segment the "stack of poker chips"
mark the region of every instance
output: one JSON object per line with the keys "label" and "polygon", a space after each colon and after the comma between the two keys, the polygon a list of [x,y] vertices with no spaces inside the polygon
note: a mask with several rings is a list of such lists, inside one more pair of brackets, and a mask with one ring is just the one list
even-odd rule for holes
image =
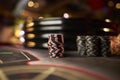
{"label": "stack of poker chips", "polygon": [[48,49],[50,57],[51,58],[59,58],[63,57],[64,49],[64,38],[63,34],[49,34],[48,37]]}
{"label": "stack of poker chips", "polygon": [[86,41],[85,37],[87,36],[77,36],[77,41],[76,39],[77,43],[77,46],[78,52],[80,56],[86,56],[87,55],[86,52]]}
{"label": "stack of poker chips", "polygon": [[98,56],[100,51],[99,50],[99,38],[96,36],[86,36],[86,50],[87,56]]}
{"label": "stack of poker chips", "polygon": [[109,36],[99,36],[100,40],[101,55],[104,56],[110,56],[111,54],[110,44],[111,44]]}
{"label": "stack of poker chips", "polygon": [[111,54],[110,47],[110,40],[108,36],[77,36],[77,44],[78,52],[80,56],[109,56]]}
{"label": "stack of poker chips", "polygon": [[114,56],[120,56],[120,34],[116,36],[110,36],[111,48],[111,54]]}

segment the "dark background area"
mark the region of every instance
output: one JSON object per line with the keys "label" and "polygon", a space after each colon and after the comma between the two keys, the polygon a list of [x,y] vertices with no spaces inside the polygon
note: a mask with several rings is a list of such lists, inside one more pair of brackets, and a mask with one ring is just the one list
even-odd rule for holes
{"label": "dark background area", "polygon": [[[29,22],[35,19],[45,18],[58,17],[62,17],[67,18],[65,17],[72,18],[77,18],[96,19],[104,21],[109,22],[117,23],[118,25],[118,31],[120,31],[120,10],[120,1],[118,0],[1,0],[0,3],[0,42],[5,43],[22,44],[23,44],[24,41],[22,37],[24,33],[22,30],[26,21]],[[21,41],[22,39],[22,43]]]}
{"label": "dark background area", "polygon": [[[115,20],[119,17],[120,11],[120,5],[119,0],[22,0],[24,1],[18,0],[4,0],[0,1],[0,15],[2,15],[8,17],[12,16],[13,17],[24,17],[24,18],[32,16],[31,17],[37,18],[41,16],[42,17],[62,17],[64,13],[70,13],[68,14],[72,17],[86,17],[90,18],[89,17],[101,19],[109,18]],[[28,4],[31,4],[31,6],[28,6]]]}

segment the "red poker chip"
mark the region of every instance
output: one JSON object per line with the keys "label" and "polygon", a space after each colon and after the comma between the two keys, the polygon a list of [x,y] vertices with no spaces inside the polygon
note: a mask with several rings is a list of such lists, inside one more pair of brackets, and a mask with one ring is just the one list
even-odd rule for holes
{"label": "red poker chip", "polygon": [[51,58],[56,58],[63,57],[64,49],[64,41],[63,37],[64,39],[63,34],[50,34],[48,37],[48,49],[50,57]]}

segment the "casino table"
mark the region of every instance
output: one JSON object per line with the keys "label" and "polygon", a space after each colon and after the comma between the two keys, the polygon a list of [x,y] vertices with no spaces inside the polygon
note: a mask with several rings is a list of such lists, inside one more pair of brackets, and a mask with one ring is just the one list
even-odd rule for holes
{"label": "casino table", "polygon": [[80,57],[77,51],[65,51],[64,56],[63,58],[51,58],[49,57],[48,50],[34,49],[29,50],[29,49],[27,50],[31,51],[37,55],[41,58],[41,60],[37,62],[32,62],[28,64],[32,65],[47,64],[53,65],[57,65],[68,66],[85,70],[95,73],[95,74],[99,74],[106,77],[111,80],[118,80],[120,79],[119,75],[120,77],[120,58],[119,56],[115,57],[117,56],[111,57]]}
{"label": "casino table", "polygon": [[[16,46],[18,47],[5,46],[4,48],[8,49],[12,49],[11,48],[15,50],[27,51],[28,52],[32,54],[30,55],[38,56],[36,57],[40,59],[38,60],[34,60],[26,61],[26,65],[25,63],[23,64],[19,62],[19,64],[15,65],[14,64],[0,67],[0,74],[1,80],[18,80],[18,78],[21,80],[25,79],[34,80],[38,79],[45,80],[54,80],[52,79],[61,80],[68,80],[72,79],[79,80],[115,80],[120,80],[120,58],[119,56],[105,57],[83,57],[79,56],[78,52],[76,51],[65,51],[64,53],[64,57],[60,58],[50,58],[49,54],[48,53],[48,49],[37,49],[27,48]],[[18,55],[19,57],[21,56],[19,55]],[[26,57],[29,58],[29,57],[30,56]],[[15,59],[14,61],[16,61]],[[17,57],[17,54],[16,55]],[[8,78],[10,79],[7,79]]]}

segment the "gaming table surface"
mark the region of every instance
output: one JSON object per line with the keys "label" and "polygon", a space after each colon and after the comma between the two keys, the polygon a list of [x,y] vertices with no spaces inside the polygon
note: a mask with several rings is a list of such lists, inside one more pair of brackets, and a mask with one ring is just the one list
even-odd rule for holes
{"label": "gaming table surface", "polygon": [[[36,55],[39,60],[35,61],[30,61],[23,65],[23,64],[16,66],[14,66],[14,63],[12,66],[8,66],[0,67],[0,73],[1,79],[5,79],[6,78],[2,78],[3,76],[2,72],[3,72],[5,76],[6,74],[9,79],[6,79],[7,80],[17,80],[19,78],[22,80],[23,78],[31,80],[30,79],[35,80],[39,78],[42,80],[50,80],[54,79],[59,80],[67,80],[71,78],[71,79],[82,80],[82,79],[87,80],[91,80],[89,79],[96,80],[120,80],[120,57],[116,56],[118,57],[80,57],[77,51],[65,51],[64,56],[63,58],[50,58],[47,49],[38,49],[22,48],[24,50],[26,50],[34,55]],[[13,48],[16,49],[20,49],[20,48]],[[38,76],[38,72],[40,73]],[[37,75],[36,77],[34,76]],[[48,76],[49,74],[49,78]],[[41,77],[42,75],[42,79]],[[44,75],[46,76],[43,76]],[[73,77],[70,77],[71,76]],[[33,76],[33,79],[32,78]]]}

